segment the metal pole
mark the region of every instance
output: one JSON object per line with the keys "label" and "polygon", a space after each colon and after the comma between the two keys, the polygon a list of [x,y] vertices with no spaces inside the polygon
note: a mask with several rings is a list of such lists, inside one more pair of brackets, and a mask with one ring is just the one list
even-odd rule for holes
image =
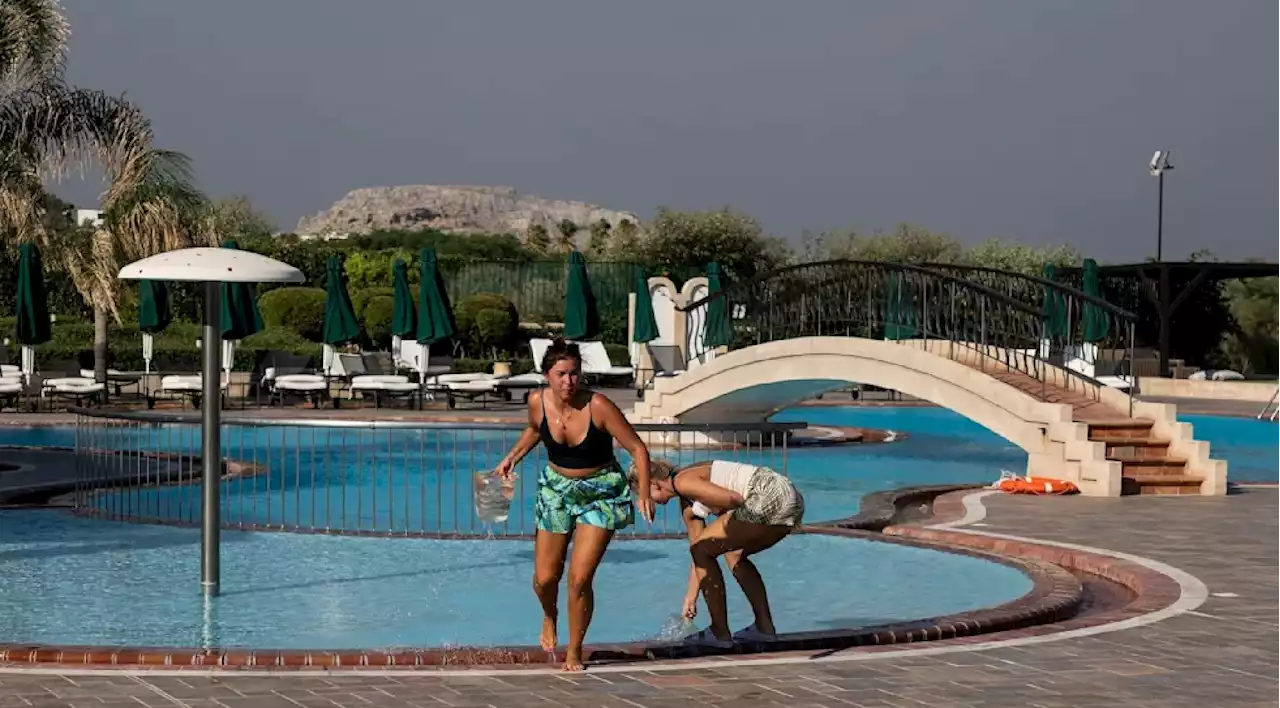
{"label": "metal pole", "polygon": [[1163,221],[1163,199],[1164,191],[1163,186],[1164,180],[1163,178],[1164,172],[1162,169],[1158,175],[1158,204],[1157,227],[1157,245],[1156,262],[1162,262],[1162,243]]}
{"label": "metal pole", "polygon": [[204,287],[202,394],[202,443],[201,584],[205,596],[217,596],[220,589],[220,478],[222,469],[220,447],[221,367],[221,291],[219,282],[205,282]]}

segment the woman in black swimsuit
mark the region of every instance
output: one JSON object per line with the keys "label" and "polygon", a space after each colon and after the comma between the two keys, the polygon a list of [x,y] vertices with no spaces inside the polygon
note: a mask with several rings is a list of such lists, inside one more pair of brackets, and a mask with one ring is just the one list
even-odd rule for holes
{"label": "woman in black swimsuit", "polygon": [[[569,671],[583,670],[582,646],[593,609],[592,579],[614,533],[632,524],[636,508],[647,521],[653,520],[654,508],[650,495],[648,450],[616,405],[603,395],[580,389],[581,359],[578,346],[557,338],[547,351],[540,366],[549,386],[529,396],[527,429],[498,467],[497,473],[510,481],[519,462],[541,441],[547,449],[548,463],[539,475],[535,509],[535,564],[533,586],[544,613],[540,644],[544,650],[553,651],[557,643],[557,596],[571,535],[574,548],[569,577],[569,642],[564,668]],[[613,453],[614,440],[631,454],[639,483],[635,492]]]}

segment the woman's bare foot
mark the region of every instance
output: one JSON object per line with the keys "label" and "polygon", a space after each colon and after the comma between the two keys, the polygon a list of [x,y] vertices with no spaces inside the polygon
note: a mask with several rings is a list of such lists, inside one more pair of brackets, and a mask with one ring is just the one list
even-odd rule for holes
{"label": "woman's bare foot", "polygon": [[557,628],[557,620],[553,617],[544,617],[543,624],[540,636],[540,645],[543,650],[549,652],[554,650],[558,643]]}
{"label": "woman's bare foot", "polygon": [[582,672],[585,668],[583,661],[581,659],[579,652],[570,651],[566,656],[563,668],[564,672]]}

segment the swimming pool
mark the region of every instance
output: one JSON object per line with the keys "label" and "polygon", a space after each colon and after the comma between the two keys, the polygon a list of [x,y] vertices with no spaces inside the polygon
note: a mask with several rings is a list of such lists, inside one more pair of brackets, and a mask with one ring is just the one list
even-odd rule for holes
{"label": "swimming pool", "polygon": [[[51,511],[0,511],[0,576],[4,579],[0,618],[0,641],[113,646],[381,649],[398,646],[535,644],[541,615],[530,588],[533,549],[529,543],[340,537],[285,533],[223,532],[223,593],[206,608],[198,587],[199,533],[196,529],[91,520]],[[989,607],[1024,595],[1032,581],[1018,570],[981,559],[913,547],[828,536],[802,535],[783,540],[780,550],[757,557],[779,629],[786,632],[854,627]],[[689,565],[687,545],[680,541],[634,541],[613,545],[596,576],[596,609],[589,642],[655,639],[681,606]],[[730,579],[730,616],[735,628],[749,624],[751,615],[742,594]],[[563,587],[561,637],[566,633]]]}
{"label": "swimming pool", "polygon": [[[528,543],[424,539],[379,539],[224,531],[223,594],[206,606],[197,587],[199,535],[197,530],[79,518],[57,511],[0,511],[1,640],[37,643],[298,648],[529,644],[536,632],[538,610],[529,587],[532,558]],[[227,428],[224,453],[269,467],[271,474],[228,481],[223,487],[224,520],[258,522],[327,514],[337,527],[451,527],[481,533],[487,529],[471,513],[469,471],[493,467],[511,439],[492,432],[469,432],[465,445],[449,447],[432,431],[379,431],[360,465],[335,456],[345,445],[342,431]],[[1031,581],[1017,570],[978,559],[910,547],[822,536],[797,536],[759,558],[781,630],[826,629],[937,615],[998,604],[1026,593]],[[891,444],[793,448],[786,452],[790,474],[806,496],[808,521],[839,518],[855,513],[862,494],[906,485],[992,481],[1002,469],[1023,470],[1026,454],[987,430],[947,410],[931,408],[806,407],[776,417],[822,425],[891,429],[908,435]],[[612,548],[597,578],[597,611],[590,642],[654,639],[679,608],[688,566],[686,545],[678,541],[632,540]],[[1277,478],[1275,424],[1192,415],[1186,418],[1230,465],[1232,478]],[[157,515],[197,509],[198,484],[107,494],[99,503]],[[196,453],[198,439],[155,429],[121,429],[113,441],[126,447]],[[0,428],[0,445],[73,446],[76,432],[69,428]],[[522,488],[507,531],[532,527],[531,483]],[[735,587],[729,593],[734,626],[749,622],[746,603]],[[765,449],[747,453],[762,464],[778,464],[782,451]],[[653,530],[680,531],[675,514],[667,508]],[[314,469],[332,470],[336,477],[313,479]]]}

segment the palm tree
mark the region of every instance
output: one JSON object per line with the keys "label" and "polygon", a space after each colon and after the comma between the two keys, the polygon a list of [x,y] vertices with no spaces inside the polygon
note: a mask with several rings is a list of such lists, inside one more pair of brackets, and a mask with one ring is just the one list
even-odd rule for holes
{"label": "palm tree", "polygon": [[[67,85],[63,78],[69,28],[57,0],[0,0],[0,229],[14,236],[9,243],[35,242],[46,255],[45,261],[66,272],[95,314],[95,379],[105,382],[108,320],[119,319],[120,288],[115,277],[122,259],[139,258],[163,250],[214,240],[208,233],[207,201],[193,185],[187,160],[182,154],[154,149],[151,123],[137,107],[120,97]],[[69,234],[47,228],[45,177],[62,178],[70,168],[92,165],[102,168],[108,186],[102,195],[103,225],[90,230],[76,229]]]}
{"label": "palm tree", "polygon": [[557,234],[554,245],[558,252],[567,253],[575,249],[576,245],[575,237],[580,228],[576,223],[571,220],[566,218],[561,220],[556,224]]}
{"label": "palm tree", "polygon": [[589,226],[590,239],[587,247],[588,253],[594,257],[603,257],[606,253],[608,249],[612,225],[607,219],[602,218],[595,222],[592,222]]}

